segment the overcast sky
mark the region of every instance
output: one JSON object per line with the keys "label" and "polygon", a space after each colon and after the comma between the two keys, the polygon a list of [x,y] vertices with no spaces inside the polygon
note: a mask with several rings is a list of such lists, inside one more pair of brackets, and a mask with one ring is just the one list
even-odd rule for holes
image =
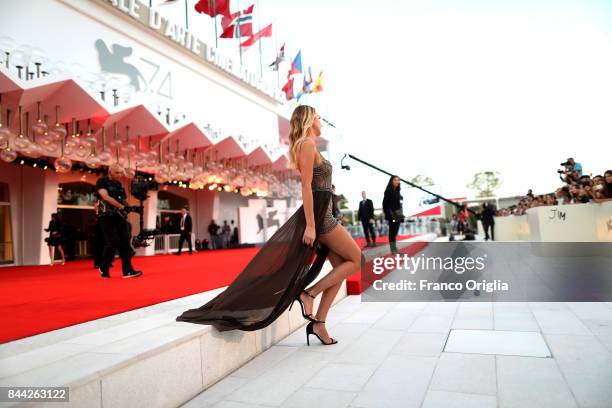
{"label": "overcast sky", "polygon": [[301,47],[304,65],[324,70],[324,93],[319,97],[301,100],[313,104],[337,125],[342,137],[332,148],[337,189],[342,192],[356,205],[361,189],[366,188],[379,207],[386,178],[352,161],[350,172],[340,171],[339,160],[343,152],[351,153],[409,179],[420,173],[432,177],[442,193],[450,197],[475,195],[466,186],[476,172],[487,170],[500,172],[504,181],[497,193],[501,196],[520,194],[532,187],[536,193],[552,191],[560,184],[555,170],[569,155],[582,162],[585,172],[597,174],[612,167],[612,45],[610,7],[605,1],[570,0],[452,1],[428,0],[399,1],[313,0],[307,1],[259,0],[259,11],[275,23],[276,43],[286,40],[291,57]]}

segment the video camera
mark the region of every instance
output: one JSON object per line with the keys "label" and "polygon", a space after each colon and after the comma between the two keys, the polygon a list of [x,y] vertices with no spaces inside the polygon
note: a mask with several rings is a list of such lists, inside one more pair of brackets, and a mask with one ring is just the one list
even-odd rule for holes
{"label": "video camera", "polygon": [[161,233],[156,229],[144,229],[143,215],[144,211],[144,207],[143,202],[148,198],[147,191],[157,189],[157,183],[148,181],[142,176],[137,176],[131,181],[130,190],[131,194],[140,201],[140,206],[132,206],[131,211],[139,213],[139,217],[140,232],[132,238],[132,246],[135,248],[150,246],[154,237]]}
{"label": "video camera", "polygon": [[558,170],[556,171],[560,174],[566,174],[572,172],[574,165],[567,161],[566,162],[559,164],[565,168],[562,170]]}

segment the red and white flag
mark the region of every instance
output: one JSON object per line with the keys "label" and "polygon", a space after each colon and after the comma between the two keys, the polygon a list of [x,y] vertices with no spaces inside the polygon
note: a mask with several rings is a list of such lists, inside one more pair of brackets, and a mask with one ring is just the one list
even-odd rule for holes
{"label": "red and white flag", "polygon": [[272,35],[272,24],[269,24],[269,25],[253,35],[241,44],[242,47],[246,49],[254,44],[260,39],[264,37],[271,37]]}
{"label": "red and white flag", "polygon": [[200,0],[195,4],[194,9],[199,13],[205,14],[211,17],[216,17],[217,15],[221,15],[227,17],[231,17],[230,8],[230,0]]}
{"label": "red and white flag", "polygon": [[229,17],[224,16],[222,19],[221,24],[224,31],[219,38],[237,38],[251,36],[253,35],[252,26],[254,5],[252,5],[245,10],[234,13]]}

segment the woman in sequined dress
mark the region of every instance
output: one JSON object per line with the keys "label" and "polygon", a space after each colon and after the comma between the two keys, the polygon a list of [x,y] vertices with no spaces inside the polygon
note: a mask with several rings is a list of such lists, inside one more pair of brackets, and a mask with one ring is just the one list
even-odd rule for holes
{"label": "woman in sequined dress", "polygon": [[[321,133],[320,117],[311,106],[301,105],[294,110],[290,123],[289,152],[290,164],[300,172],[303,204],[270,238],[226,290],[200,308],[188,310],[178,317],[177,321],[214,325],[220,331],[237,329],[247,331],[258,330],[270,324],[277,318],[295,301],[299,302],[305,319],[309,320],[307,332],[318,337],[322,344],[334,344],[338,341],[329,336],[325,323],[331,305],[344,279],[359,270],[363,262],[363,255],[354,240],[332,215],[332,164],[320,155],[316,147],[316,139]],[[330,261],[333,269],[315,284],[309,287],[317,277],[326,259]],[[312,309],[317,296],[321,297],[316,313]]]}

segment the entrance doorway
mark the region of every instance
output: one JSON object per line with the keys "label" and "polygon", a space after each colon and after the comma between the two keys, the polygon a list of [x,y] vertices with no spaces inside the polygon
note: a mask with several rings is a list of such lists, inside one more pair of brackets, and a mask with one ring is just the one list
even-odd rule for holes
{"label": "entrance doorway", "polygon": [[93,237],[93,229],[96,221],[94,207],[95,199],[95,186],[85,182],[68,182],[66,183],[60,183],[58,190],[58,214],[62,224],[62,235],[64,239],[64,249],[67,260],[86,258],[92,256],[91,244]]}

